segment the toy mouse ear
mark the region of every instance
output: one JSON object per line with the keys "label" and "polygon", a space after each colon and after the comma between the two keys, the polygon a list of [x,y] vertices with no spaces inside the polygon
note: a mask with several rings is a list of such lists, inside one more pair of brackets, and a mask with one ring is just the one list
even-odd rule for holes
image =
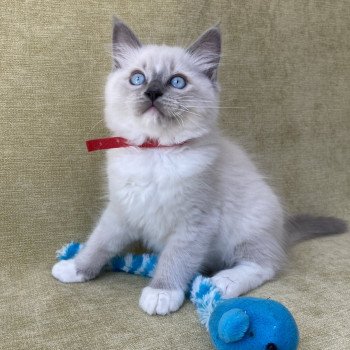
{"label": "toy mouse ear", "polygon": [[249,327],[249,317],[243,310],[235,308],[230,310],[226,312],[222,315],[218,325],[218,334],[222,341],[226,343],[230,343],[238,341],[242,339],[247,331]]}

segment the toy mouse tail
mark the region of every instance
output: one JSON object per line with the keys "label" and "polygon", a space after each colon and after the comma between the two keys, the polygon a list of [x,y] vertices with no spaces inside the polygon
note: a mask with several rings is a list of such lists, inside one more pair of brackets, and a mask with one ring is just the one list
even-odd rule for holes
{"label": "toy mouse tail", "polygon": [[347,223],[343,220],[338,218],[332,217],[314,216],[306,214],[300,214],[288,218],[287,222],[285,224],[286,229],[289,234],[290,242],[291,244],[295,244],[305,240],[312,239],[317,237],[343,233],[347,232],[348,228]]}

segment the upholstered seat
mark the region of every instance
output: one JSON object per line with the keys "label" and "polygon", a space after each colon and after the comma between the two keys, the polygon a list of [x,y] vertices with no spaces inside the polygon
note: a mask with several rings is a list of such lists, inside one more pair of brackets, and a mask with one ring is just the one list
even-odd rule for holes
{"label": "upholstered seat", "polygon": [[[84,241],[104,206],[105,184],[103,152],[87,154],[84,140],[109,135],[103,125],[103,85],[111,66],[108,50],[111,34],[111,17],[115,14],[126,21],[145,43],[188,44],[208,27],[220,21],[223,35],[223,54],[220,75],[222,94],[221,124],[225,133],[238,140],[251,151],[290,211],[337,216],[349,220],[350,128],[350,90],[349,1],[316,0],[224,1],[143,0],[139,1],[76,1],[60,0],[20,1],[2,0],[0,7],[0,243],[0,349],[82,349],[86,350],[211,349],[208,335],[199,323],[193,305],[188,302],[175,314],[165,317],[149,317],[138,308],[138,298],[147,279],[121,274],[106,274],[86,284],[64,285],[53,279],[50,274],[56,250],[71,240]],[[301,332],[301,350],[350,350],[350,234],[345,234],[302,243],[291,250],[289,265],[279,278],[254,291],[251,295],[275,299],[284,303],[294,314]]]}

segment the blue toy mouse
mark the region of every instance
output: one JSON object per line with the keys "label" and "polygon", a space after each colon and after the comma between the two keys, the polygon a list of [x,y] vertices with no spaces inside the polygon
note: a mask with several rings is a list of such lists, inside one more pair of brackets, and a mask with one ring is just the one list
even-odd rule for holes
{"label": "blue toy mouse", "polygon": [[[218,350],[297,350],[299,341],[299,335],[297,325],[292,315],[286,307],[273,300],[248,297],[243,297],[228,299],[223,299],[217,288],[212,284],[211,279],[198,274],[189,287],[189,295],[198,312],[201,323],[207,328],[213,345]],[[139,255],[128,254],[124,256],[116,256],[106,265],[105,269],[111,271],[122,271],[143,276],[152,277],[158,260],[156,255],[145,254]],[[83,244],[71,242],[57,252],[57,259],[66,260],[73,258],[82,248]]]}
{"label": "blue toy mouse", "polygon": [[246,350],[250,349],[259,350],[295,350],[298,346],[298,331],[297,326],[290,312],[281,304],[275,301],[255,298],[243,297],[225,300],[216,307],[211,316],[209,322],[209,331],[211,339],[216,349],[225,350]]}

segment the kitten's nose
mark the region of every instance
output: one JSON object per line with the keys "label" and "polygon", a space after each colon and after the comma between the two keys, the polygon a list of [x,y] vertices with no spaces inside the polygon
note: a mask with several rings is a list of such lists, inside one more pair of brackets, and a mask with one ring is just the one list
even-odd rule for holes
{"label": "kitten's nose", "polygon": [[157,82],[152,82],[149,86],[145,94],[152,102],[163,95],[163,93],[161,90],[160,84]]}
{"label": "kitten's nose", "polygon": [[152,102],[156,100],[159,97],[163,95],[162,91],[158,89],[148,89],[145,93],[145,94]]}

